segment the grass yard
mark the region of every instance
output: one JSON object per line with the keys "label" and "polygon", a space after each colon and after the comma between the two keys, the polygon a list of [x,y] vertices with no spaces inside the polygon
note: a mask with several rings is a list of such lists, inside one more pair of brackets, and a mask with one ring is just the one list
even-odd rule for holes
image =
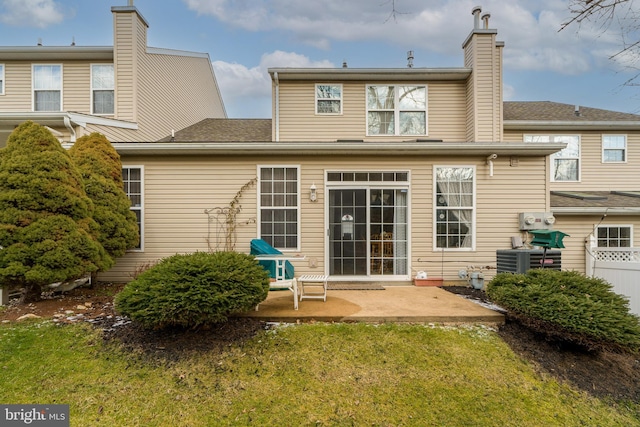
{"label": "grass yard", "polygon": [[191,352],[177,361],[150,358],[142,353],[127,351],[113,344],[105,344],[99,331],[85,324],[61,326],[42,322],[0,325],[0,403],[71,404],[71,426],[218,426],[222,425],[295,426],[309,425],[324,426],[625,426],[640,425],[640,404],[602,401],[538,374],[532,366],[514,354],[495,332],[480,327],[456,328],[393,324],[302,324],[265,331],[243,345],[229,347],[225,352]]}

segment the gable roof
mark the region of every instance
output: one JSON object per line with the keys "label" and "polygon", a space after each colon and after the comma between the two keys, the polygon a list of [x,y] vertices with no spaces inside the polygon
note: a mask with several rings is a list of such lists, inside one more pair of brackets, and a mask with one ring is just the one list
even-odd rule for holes
{"label": "gable roof", "polygon": [[159,142],[171,142],[172,140],[178,142],[270,142],[272,139],[272,119],[237,119],[209,118],[201,121],[181,130],[175,132],[174,138],[168,136],[159,140]]}
{"label": "gable roof", "polygon": [[534,101],[528,102],[504,101],[503,106],[504,129],[537,130],[577,130],[590,128],[627,130],[632,129],[640,129],[640,115],[566,104],[548,101]]}

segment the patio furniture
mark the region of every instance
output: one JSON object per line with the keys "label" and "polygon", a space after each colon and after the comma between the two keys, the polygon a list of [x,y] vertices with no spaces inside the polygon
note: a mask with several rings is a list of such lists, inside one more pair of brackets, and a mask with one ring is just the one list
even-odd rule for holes
{"label": "patio furniture", "polygon": [[[287,262],[294,260],[304,260],[305,256],[295,255],[272,254],[270,255],[255,255],[255,258],[260,261],[272,261],[275,263],[274,270],[274,279],[270,283],[270,290],[290,290],[294,295],[294,309],[298,311],[298,287],[296,278],[287,279]],[[259,304],[256,307],[256,311],[258,311]]]}
{"label": "patio furniture", "polygon": [[321,299],[326,302],[327,288],[327,283],[328,277],[325,275],[303,275],[297,280],[300,284],[300,300],[307,299]]}

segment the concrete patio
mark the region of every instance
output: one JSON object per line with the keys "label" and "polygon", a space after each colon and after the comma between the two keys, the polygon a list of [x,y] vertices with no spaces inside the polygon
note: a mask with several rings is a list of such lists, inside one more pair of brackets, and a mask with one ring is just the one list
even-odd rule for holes
{"label": "concrete patio", "polygon": [[256,318],[277,322],[304,322],[313,321],[336,322],[401,322],[454,324],[452,323],[487,324],[497,325],[504,323],[504,316],[500,313],[482,306],[438,287],[396,286],[398,285],[386,286],[384,290],[328,290],[326,302],[319,300],[304,300],[300,302],[298,311],[293,309],[293,294],[289,291],[271,291],[265,301],[259,305],[258,311],[247,312],[239,316]]}

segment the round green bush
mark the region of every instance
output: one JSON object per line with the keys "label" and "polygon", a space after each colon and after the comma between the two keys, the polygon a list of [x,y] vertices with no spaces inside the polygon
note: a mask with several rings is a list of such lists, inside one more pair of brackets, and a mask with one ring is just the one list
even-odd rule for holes
{"label": "round green bush", "polygon": [[559,271],[543,269],[533,269],[524,274],[498,273],[487,286],[487,295],[495,302],[507,310],[510,316],[524,323],[533,329],[548,336],[581,345],[593,349],[606,349],[636,352],[640,351],[640,319],[629,312],[629,303],[627,298],[614,292],[610,284],[599,278],[589,277],[574,271]]}
{"label": "round green bush", "polygon": [[148,328],[159,329],[172,326],[193,327],[226,321],[229,315],[250,310],[266,299],[269,288],[269,275],[255,260],[253,256],[235,252],[220,252],[212,253],[198,252],[190,254],[179,254],[166,258],[128,283],[120,293],[116,295],[114,303],[117,312]]}

